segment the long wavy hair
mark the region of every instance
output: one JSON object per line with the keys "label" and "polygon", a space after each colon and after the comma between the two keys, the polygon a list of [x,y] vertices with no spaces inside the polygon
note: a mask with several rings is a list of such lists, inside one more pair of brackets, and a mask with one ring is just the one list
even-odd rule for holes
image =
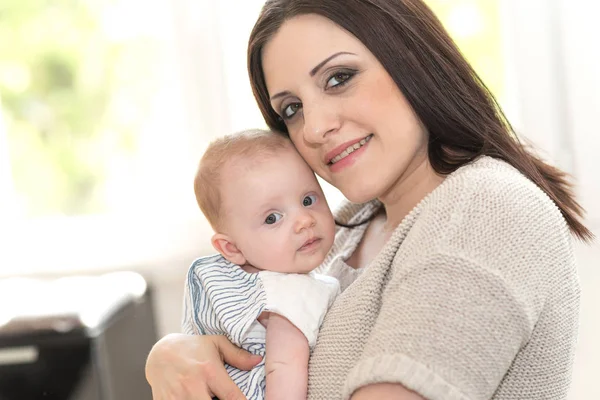
{"label": "long wavy hair", "polygon": [[318,14],[332,21],[356,37],[371,51],[391,76],[429,133],[428,156],[433,169],[440,174],[448,174],[480,156],[485,155],[506,161],[540,187],[558,206],[572,233],[584,241],[591,241],[594,235],[581,223],[584,211],[575,198],[569,177],[566,173],[542,160],[520,141],[491,92],[469,64],[435,15],[422,0],[267,0],[251,33],[248,48],[248,68],[252,89],[266,123],[273,130],[287,133],[287,127],[271,107],[262,66],[262,49],[286,20],[302,14]]}

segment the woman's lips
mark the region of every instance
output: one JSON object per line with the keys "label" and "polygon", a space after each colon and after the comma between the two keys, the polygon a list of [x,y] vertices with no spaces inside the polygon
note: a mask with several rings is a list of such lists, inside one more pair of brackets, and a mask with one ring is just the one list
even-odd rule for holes
{"label": "woman's lips", "polygon": [[332,150],[326,153],[324,160],[325,165],[329,165],[334,158],[341,154],[347,149],[352,146],[363,141],[368,142],[373,135],[370,134],[365,137],[352,140],[338,146]]}
{"label": "woman's lips", "polygon": [[354,164],[357,160],[366,150],[369,146],[371,140],[369,140],[359,148],[355,150],[340,160],[332,164],[328,164],[327,166],[332,173],[336,173],[341,171],[346,168]]}

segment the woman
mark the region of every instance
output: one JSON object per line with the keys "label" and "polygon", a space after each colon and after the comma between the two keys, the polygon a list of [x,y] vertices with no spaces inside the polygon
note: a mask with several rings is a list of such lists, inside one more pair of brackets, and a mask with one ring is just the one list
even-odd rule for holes
{"label": "woman", "polygon": [[[466,62],[437,19],[421,0],[273,0],[267,1],[251,35],[248,52],[250,78],[257,102],[269,127],[289,135],[297,149],[316,173],[339,189],[353,204],[345,204],[336,214],[342,227],[322,271],[338,278],[344,291],[326,316],[311,358],[309,373],[309,398],[314,399],[554,399],[565,398],[570,381],[578,319],[579,288],[571,245],[571,235],[590,241],[593,236],[579,220],[582,213],[564,173],[542,161],[519,142],[491,94]],[[159,341],[148,358],[147,375],[156,399],[243,398],[224,372],[223,361],[248,370],[259,361],[237,349],[223,337],[171,335]]]}

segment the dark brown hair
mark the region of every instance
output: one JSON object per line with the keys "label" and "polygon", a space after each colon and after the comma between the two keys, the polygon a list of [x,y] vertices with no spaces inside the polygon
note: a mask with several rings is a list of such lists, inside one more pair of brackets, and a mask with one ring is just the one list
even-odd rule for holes
{"label": "dark brown hair", "polygon": [[262,49],[287,19],[304,14],[318,14],[332,21],[356,37],[371,51],[391,76],[429,133],[428,154],[432,166],[439,174],[448,174],[483,154],[506,161],[535,183],[557,204],[573,234],[585,241],[593,240],[593,234],[582,224],[583,210],[575,199],[569,177],[561,170],[546,163],[528,149],[518,138],[493,95],[468,63],[435,15],[422,0],[267,0],[250,36],[248,51],[248,67],[253,92],[267,124],[272,130],[287,133],[287,127],[271,107],[262,67]]}

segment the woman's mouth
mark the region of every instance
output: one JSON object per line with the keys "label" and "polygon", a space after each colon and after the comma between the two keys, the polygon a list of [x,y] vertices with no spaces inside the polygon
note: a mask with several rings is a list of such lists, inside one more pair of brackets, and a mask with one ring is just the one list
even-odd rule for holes
{"label": "woman's mouth", "polygon": [[372,133],[365,138],[347,147],[337,155],[329,161],[328,165],[333,165],[346,158],[355,151],[359,149],[367,143],[373,136]]}

